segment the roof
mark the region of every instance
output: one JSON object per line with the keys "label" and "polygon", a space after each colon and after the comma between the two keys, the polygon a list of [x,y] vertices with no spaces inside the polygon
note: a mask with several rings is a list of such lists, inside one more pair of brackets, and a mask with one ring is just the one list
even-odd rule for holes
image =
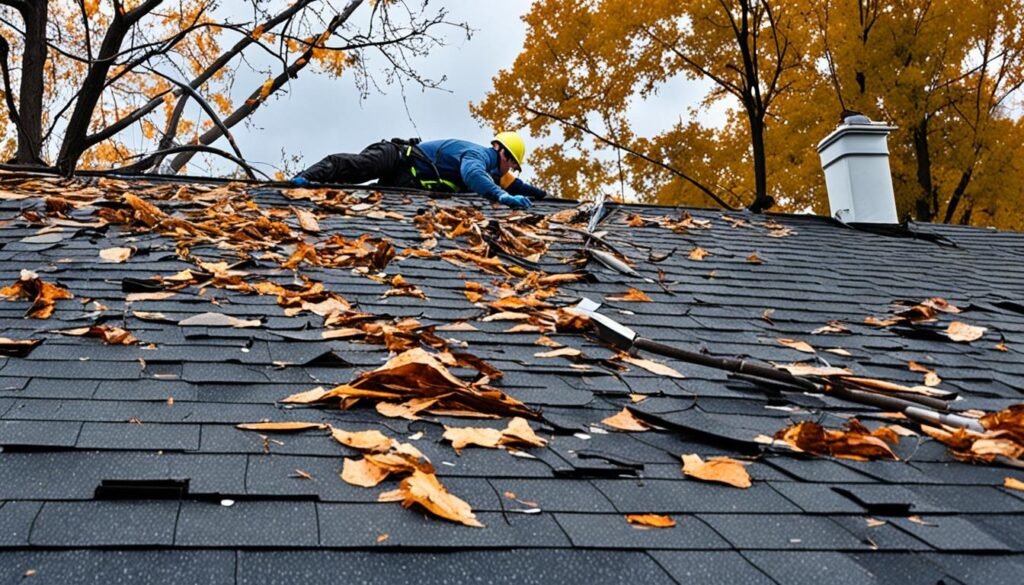
{"label": "roof", "polygon": [[[1020,583],[1024,574],[1024,492],[1004,487],[1005,477],[1024,479],[1024,470],[961,462],[912,423],[887,418],[879,408],[747,381],[724,371],[639,352],[684,376],[620,355],[589,331],[552,332],[555,312],[585,297],[605,302],[600,311],[653,340],[710,355],[834,367],[912,388],[931,370],[942,379],[936,388],[959,394],[953,410],[994,412],[1020,402],[1024,384],[1024,235],[970,227],[919,224],[878,232],[844,226],[826,218],[610,204],[595,233],[634,264],[630,275],[581,256],[586,221],[561,225],[542,216],[571,221],[577,202],[541,201],[529,216],[483,206],[478,198],[431,199],[416,192],[313,191],[96,178],[70,182],[0,174],[0,285],[12,285],[28,270],[75,295],[56,302],[49,319],[25,318],[31,300],[0,302],[0,337],[43,342],[0,364],[0,574],[8,582],[333,583],[337,582],[652,583]],[[410,341],[429,354],[470,353],[503,373],[486,376],[464,360],[448,367],[466,393],[493,388],[543,414],[529,422],[546,447],[451,448],[444,426],[505,428],[511,417],[477,420],[431,413],[449,397],[408,418],[384,417],[367,397],[345,410],[335,401],[288,404],[281,399],[319,387],[356,386],[397,354],[392,349]],[[262,421],[315,423],[351,432],[373,430],[414,447],[430,462],[447,491],[468,503],[483,528],[468,527],[377,497],[402,485],[396,476],[370,489],[341,480],[345,457],[356,462],[364,453],[335,441],[325,426],[288,433],[237,428]],[[764,440],[794,423],[813,420],[836,429],[852,415],[871,428],[892,424],[910,430],[893,449],[899,460],[858,460],[799,453]],[[683,475],[680,455],[741,459],[753,482],[747,490]],[[509,308],[501,318],[491,304],[504,297],[527,298],[529,274],[575,273],[536,305]],[[961,309],[930,322],[864,323],[937,297]],[[251,290],[260,281],[298,292],[316,283],[333,292],[280,306],[278,295]],[[491,238],[490,252],[522,245],[533,249],[496,256],[501,266],[449,251],[468,251],[475,234]],[[627,406],[653,429],[622,433],[600,422]],[[953,319],[986,329],[979,340],[955,343],[943,333]],[[126,330],[139,341],[128,346],[82,334],[97,325]],[[669,515],[676,527],[649,530],[626,523],[626,514]],[[325,317],[343,301],[370,317],[325,328]],[[349,243],[364,234],[394,246],[354,260]],[[313,244],[320,264],[282,268],[303,246]],[[398,324],[405,317],[436,328],[433,338]],[[357,324],[369,322],[393,326],[373,340]],[[652,302],[613,300],[631,289],[642,291]],[[578,349],[581,355],[541,356],[555,345]],[[808,342],[816,353],[801,351],[782,339]],[[847,328],[811,334],[834,320]]]}

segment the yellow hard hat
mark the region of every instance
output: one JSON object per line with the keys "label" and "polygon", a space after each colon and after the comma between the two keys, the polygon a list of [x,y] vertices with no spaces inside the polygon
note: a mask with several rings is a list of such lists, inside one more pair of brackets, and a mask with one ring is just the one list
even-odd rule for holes
{"label": "yellow hard hat", "polygon": [[499,132],[492,141],[492,144],[497,143],[504,147],[512,156],[520,167],[525,159],[526,151],[525,143],[520,135],[515,132]]}

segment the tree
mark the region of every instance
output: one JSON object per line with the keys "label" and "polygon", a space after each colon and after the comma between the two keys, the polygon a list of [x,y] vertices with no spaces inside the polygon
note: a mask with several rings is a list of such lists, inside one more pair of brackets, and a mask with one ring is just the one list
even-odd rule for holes
{"label": "tree", "polygon": [[[698,202],[710,200],[726,207],[747,206],[757,211],[771,206],[766,132],[776,101],[806,82],[801,73],[807,31],[802,14],[789,3],[764,0],[717,0],[632,2],[628,0],[607,0],[600,2],[546,0],[535,3],[526,20],[530,26],[526,46],[512,68],[496,76],[494,89],[472,112],[495,126],[509,120],[529,125],[534,134],[546,135],[559,124],[566,140],[583,148],[583,137],[595,138],[599,149],[611,147],[629,155],[630,181],[638,193],[655,193],[654,200],[670,197],[678,201]],[[630,122],[631,108],[681,77],[711,82],[700,106],[707,109],[728,96],[738,105],[724,128],[710,128],[682,118],[695,117],[696,111],[684,112],[681,104],[678,121],[651,137],[635,136]],[[581,169],[621,177],[626,173],[616,161],[598,163],[592,158],[561,159],[541,167],[542,180],[557,184],[563,192],[573,188]]]}
{"label": "tree", "polygon": [[918,221],[968,222],[972,220],[1023,225],[1005,214],[1006,207],[995,203],[1005,198],[1020,200],[1018,182],[1011,180],[1013,153],[1021,154],[1020,114],[1011,108],[1024,80],[1024,37],[1020,17],[1024,1],[959,3],[951,0],[821,0],[816,7],[820,38],[836,97],[842,106],[861,111],[873,118],[890,121],[901,128],[889,139],[898,207],[902,216],[913,215]]}
{"label": "tree", "polygon": [[[440,82],[419,76],[411,62],[444,42],[436,30],[447,25],[468,33],[467,25],[448,23],[445,10],[428,11],[426,0],[415,8],[400,0],[376,0],[358,25],[354,17],[364,0],[350,0],[339,11],[330,0],[249,0],[244,18],[236,5],[230,17],[219,16],[216,0],[0,0],[0,67],[4,82],[0,119],[9,119],[4,159],[22,165],[53,166],[66,175],[81,167],[125,166],[138,172],[160,166],[178,172],[196,152],[208,152],[237,162],[251,177],[253,172],[232,138],[230,128],[252,115],[274,93],[288,89],[288,82],[309,67],[335,77],[351,71],[364,93],[372,81],[368,62],[374,52],[388,62],[388,77],[409,80],[433,88]],[[239,106],[230,97],[239,67],[248,67],[265,77]],[[186,117],[188,103],[198,103],[206,120],[191,120]],[[123,136],[143,137],[140,153],[126,146]],[[225,137],[232,153],[209,145]],[[220,46],[223,41],[233,42],[226,50]]]}

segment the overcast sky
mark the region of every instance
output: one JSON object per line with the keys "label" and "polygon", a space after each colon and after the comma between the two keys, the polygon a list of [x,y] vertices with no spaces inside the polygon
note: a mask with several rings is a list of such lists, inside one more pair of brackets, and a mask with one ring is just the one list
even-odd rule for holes
{"label": "overcast sky", "polygon": [[[306,68],[286,91],[274,95],[246,123],[235,127],[234,133],[245,157],[269,175],[282,164],[282,148],[286,156],[302,155],[302,168],[333,152],[356,152],[372,142],[393,137],[420,137],[426,140],[455,137],[487,144],[493,131],[480,125],[469,113],[468,104],[481,101],[492,86],[492,79],[500,70],[510,68],[523,47],[527,28],[521,17],[530,10],[531,0],[445,0],[442,4],[434,0],[427,6],[431,11],[443,5],[452,22],[466,22],[474,32],[468,41],[457,28],[447,29],[447,43],[418,61],[421,73],[430,78],[447,77],[442,90],[425,90],[407,84],[404,104],[400,86],[384,86],[385,94],[374,92],[361,101],[352,73],[334,79]],[[665,85],[655,97],[633,104],[631,118],[635,131],[642,135],[656,134],[697,104],[710,85],[678,78]],[[263,82],[262,76],[240,73],[234,96],[237,101]],[[723,107],[698,115],[705,124],[724,120]],[[359,8],[350,22],[365,25],[371,14],[368,2]],[[230,164],[217,159],[213,169],[193,167],[191,172],[231,172]],[[378,69],[385,65],[379,55],[369,52],[370,65]],[[522,176],[529,181],[533,176],[528,160]],[[419,6],[419,0],[409,0],[411,6]],[[529,150],[534,142],[526,135]],[[215,146],[226,147],[222,138]],[[376,77],[383,83],[383,74]]]}
{"label": "overcast sky", "polygon": [[[526,28],[520,17],[529,10],[530,0],[503,0],[499,2],[474,0],[445,0],[444,4],[453,22],[466,22],[475,31],[468,41],[455,29],[449,29],[447,45],[436,49],[427,57],[418,61],[424,76],[436,78],[446,76],[445,91],[406,86],[407,111],[398,85],[384,86],[386,94],[373,93],[361,101],[351,73],[334,79],[307,69],[291,84],[289,93],[272,98],[255,113],[248,128],[239,125],[234,133],[247,160],[280,165],[282,147],[288,155],[302,154],[306,167],[332,152],[360,151],[364,146],[383,138],[420,136],[425,139],[456,137],[486,143],[491,136],[491,130],[483,127],[469,114],[468,104],[482,99],[492,84],[491,79],[500,69],[510,67],[522,48]],[[369,5],[364,5],[351,17],[363,23],[370,17]],[[258,85],[258,81],[240,76],[239,88]],[[370,52],[371,65],[381,66],[382,59]]]}

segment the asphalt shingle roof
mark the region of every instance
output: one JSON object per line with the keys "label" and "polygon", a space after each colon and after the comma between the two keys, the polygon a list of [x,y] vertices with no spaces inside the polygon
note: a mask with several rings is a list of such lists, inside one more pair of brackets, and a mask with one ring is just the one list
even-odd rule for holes
{"label": "asphalt shingle roof", "polygon": [[[515,457],[507,451],[466,447],[459,456],[441,437],[444,425],[503,427],[508,419],[479,421],[421,413],[421,420],[386,418],[366,404],[346,410],[279,403],[290,394],[349,382],[388,360],[388,349],[356,339],[322,339],[323,318],[307,311],[289,317],[272,295],[246,294],[220,286],[187,286],[169,298],[128,302],[126,293],[204,262],[243,260],[227,239],[181,250],[169,235],[96,222],[97,208],[123,209],[122,192],[168,189],[158,183],[99,181],[71,184],[0,174],[0,286],[14,283],[26,268],[74,293],[45,320],[24,318],[29,301],[0,302],[0,337],[44,340],[25,356],[0,359],[0,582],[357,583],[489,582],[500,583],[1012,583],[1024,583],[1024,492],[1004,488],[1004,477],[1024,479],[1021,469],[956,462],[942,445],[923,435],[902,437],[895,461],[855,461],[785,452],[754,440],[808,419],[836,428],[851,414],[873,427],[885,421],[878,409],[820,395],[768,393],[723,371],[644,354],[686,376],[673,379],[622,363],[592,334],[547,332],[550,339],[583,352],[579,360],[539,358],[538,331],[508,332],[516,321],[481,321],[488,312],[463,295],[466,280],[492,287],[505,278],[438,258],[400,255],[424,241],[413,217],[424,211],[475,206],[494,219],[508,215],[471,197],[432,200],[420,193],[385,193],[369,212],[336,213],[265,187],[248,189],[254,207],[300,231],[292,207],[319,212],[321,232],[307,239],[368,234],[392,241],[399,256],[384,269],[420,288],[427,299],[381,295],[391,287],[345,267],[280,268],[295,245],[269,246],[239,268],[249,277],[288,285],[303,277],[322,283],[368,314],[415,318],[459,349],[485,360],[505,373],[491,384],[544,414],[533,426],[550,444]],[[847,367],[861,375],[908,385],[922,382],[908,360],[936,370],[942,389],[959,393],[953,409],[994,411],[1022,402],[1024,368],[1024,234],[958,226],[922,225],[881,233],[843,226],[823,217],[685,211],[709,226],[676,233],[652,220],[681,217],[679,208],[610,204],[597,233],[633,261],[638,277],[580,261],[581,235],[552,227],[542,231],[551,246],[536,265],[549,274],[585,269],[589,279],[561,285],[551,304],[564,307],[585,296],[605,303],[600,311],[656,341],[720,356]],[[286,434],[243,431],[236,424],[263,421],[314,421],[353,431],[376,429],[415,446],[432,462],[447,490],[469,503],[485,528],[467,528],[394,503],[378,503],[378,493],[398,487],[395,479],[369,490],[340,480],[343,459],[360,455],[317,430]],[[941,313],[938,322],[886,328],[865,324],[864,318],[890,316],[893,302],[916,303],[937,296],[963,309],[955,318],[987,329],[979,341],[955,344],[940,334],[952,317]],[[754,484],[746,490],[684,478],[679,457],[684,453],[744,458]],[[140,343],[123,346],[54,332],[99,323],[126,328]],[[661,427],[642,433],[613,432],[599,423],[629,404]],[[209,311],[262,322],[259,327],[180,326],[177,321]],[[65,196],[81,205],[62,223],[46,217],[43,196]],[[163,211],[183,217],[210,204],[206,199],[152,199]],[[678,525],[670,529],[635,529],[623,515],[670,514]],[[99,262],[99,250],[117,246],[135,248],[125,263]],[[534,214],[568,213],[575,201],[539,202]],[[631,288],[642,290],[653,302],[605,301]],[[814,355],[781,346],[780,337],[807,341],[819,350]],[[842,321],[849,334],[810,334],[830,321]],[[438,234],[438,251],[461,249],[465,242]],[[698,246],[711,254],[699,261],[687,257]],[[473,329],[444,327],[465,320]]]}

